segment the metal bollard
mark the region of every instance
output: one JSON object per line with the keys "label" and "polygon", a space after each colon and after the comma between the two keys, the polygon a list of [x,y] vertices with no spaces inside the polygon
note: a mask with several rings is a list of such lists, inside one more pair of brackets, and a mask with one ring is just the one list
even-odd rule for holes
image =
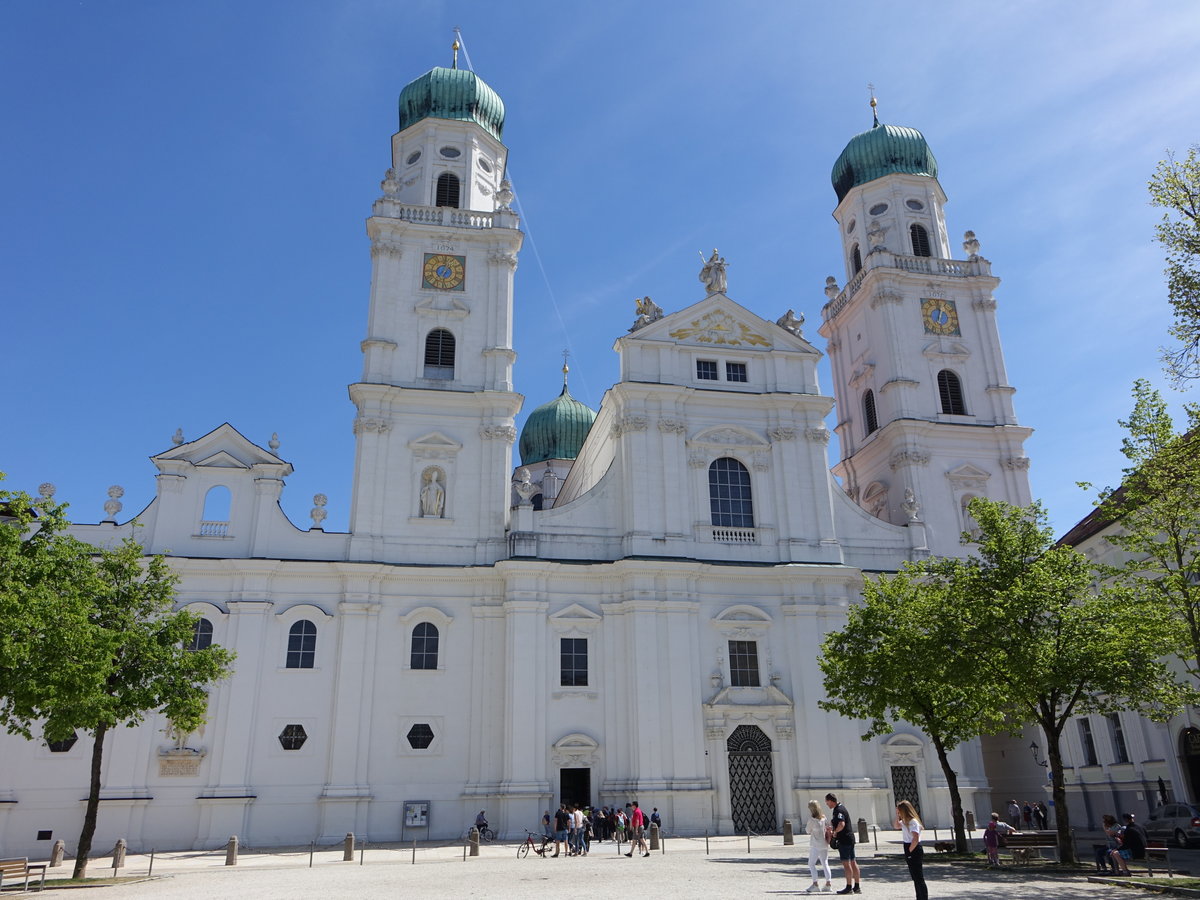
{"label": "metal bollard", "polygon": [[479,843],[480,837],[479,830],[473,826],[470,830],[468,839],[469,843],[469,856],[476,857],[479,855]]}
{"label": "metal bollard", "polygon": [[65,853],[65,842],[61,839],[55,841],[52,850],[48,867],[62,867]]}
{"label": "metal bollard", "polygon": [[124,867],[127,847],[127,841],[123,838],[117,841],[113,851],[112,866],[115,878],[116,870]]}
{"label": "metal bollard", "polygon": [[790,820],[785,818],[783,822],[783,844],[786,846],[790,846],[794,845],[794,839],[793,826]]}
{"label": "metal bollard", "polygon": [[658,850],[660,847],[660,830],[657,823],[651,823],[649,831],[649,851]]}
{"label": "metal bollard", "polygon": [[343,861],[353,861],[354,853],[354,848],[355,838],[353,833],[347,833],[344,840],[344,844]]}
{"label": "metal bollard", "polygon": [[858,827],[858,841],[865,845],[868,840],[868,827],[865,818],[861,818],[857,821]]}
{"label": "metal bollard", "polygon": [[226,849],[226,855],[225,866],[236,866],[238,863],[238,839],[236,835],[231,835],[228,841]]}

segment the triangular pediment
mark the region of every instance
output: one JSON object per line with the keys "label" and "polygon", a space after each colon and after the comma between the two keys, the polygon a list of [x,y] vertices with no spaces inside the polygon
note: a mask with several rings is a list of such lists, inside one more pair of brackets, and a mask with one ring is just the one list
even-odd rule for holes
{"label": "triangular pediment", "polygon": [[722,446],[746,446],[765,447],[770,445],[767,440],[750,430],[736,426],[728,425],[721,425],[707,428],[699,432],[689,439],[689,444],[708,444]]}
{"label": "triangular pediment", "polygon": [[596,613],[578,604],[572,604],[548,617],[552,621],[561,624],[578,624],[585,623],[592,624],[600,622],[602,617]]}
{"label": "triangular pediment", "polygon": [[922,352],[926,358],[956,361],[966,360],[971,354],[969,349],[959,341],[945,340],[938,340],[927,345]]}
{"label": "triangular pediment", "polygon": [[991,474],[968,463],[959,466],[946,472],[946,476],[951,482],[960,487],[982,487],[990,477]]}
{"label": "triangular pediment", "polygon": [[415,450],[427,450],[447,452],[456,452],[462,448],[462,444],[439,432],[431,432],[408,443],[409,448]]}
{"label": "triangular pediment", "polygon": [[775,323],[762,318],[721,293],[709,295],[702,301],[634,329],[620,340],[659,341],[677,344],[716,348],[735,348],[741,351],[789,350],[820,355],[816,348],[805,339]]}
{"label": "triangular pediment", "polygon": [[160,468],[175,463],[187,463],[200,467],[233,468],[248,469],[257,466],[278,467],[282,476],[293,472],[292,466],[268,450],[253,443],[227,422],[199,438],[180,444],[172,449],[150,457]]}

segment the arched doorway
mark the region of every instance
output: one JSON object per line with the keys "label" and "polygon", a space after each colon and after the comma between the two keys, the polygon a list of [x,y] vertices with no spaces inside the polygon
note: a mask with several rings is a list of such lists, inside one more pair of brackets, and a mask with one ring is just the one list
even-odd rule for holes
{"label": "arched doorway", "polygon": [[744,832],[748,830],[761,833],[775,833],[777,828],[771,740],[757,726],[742,725],[737,727],[727,740],[731,812],[735,831]]}
{"label": "arched doorway", "polygon": [[1179,747],[1180,764],[1187,780],[1188,797],[1195,797],[1200,796],[1200,744],[1200,728],[1190,727],[1180,732]]}

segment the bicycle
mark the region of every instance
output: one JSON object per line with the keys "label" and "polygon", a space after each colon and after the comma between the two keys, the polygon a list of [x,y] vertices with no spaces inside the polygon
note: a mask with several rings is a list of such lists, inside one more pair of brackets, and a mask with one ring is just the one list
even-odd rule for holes
{"label": "bicycle", "polygon": [[[488,825],[478,829],[480,840],[485,843],[494,841],[497,836],[495,831]],[[479,827],[473,824],[464,831],[463,838],[469,841],[472,829]]]}
{"label": "bicycle", "polygon": [[[548,851],[547,846],[553,842],[552,838],[542,835],[538,835],[526,830],[527,836],[526,841],[522,842],[517,849],[517,858],[525,858],[531,849],[540,857],[544,858]],[[535,839],[540,839],[540,845],[539,845]]]}

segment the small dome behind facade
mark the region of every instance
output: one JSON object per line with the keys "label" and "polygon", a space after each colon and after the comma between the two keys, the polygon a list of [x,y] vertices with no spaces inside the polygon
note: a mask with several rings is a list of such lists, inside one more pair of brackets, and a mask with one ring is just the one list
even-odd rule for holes
{"label": "small dome behind facade", "polygon": [[876,124],[871,129],[855,136],[851,139],[834,164],[831,177],[832,183],[839,202],[855,187],[888,175],[900,173],[937,176],[937,163],[923,135],[915,129],[901,126]]}
{"label": "small dome behind facade", "polygon": [[519,447],[522,465],[529,465],[553,459],[576,459],[597,413],[581,402],[574,399],[565,385],[557,398],[536,408],[527,419],[520,436]]}
{"label": "small dome behind facade", "polygon": [[454,68],[435,67],[403,88],[399,98],[399,130],[403,131],[412,125],[426,118],[436,118],[475,122],[492,134],[497,140],[501,139],[505,114],[504,105],[498,94],[472,71]]}

